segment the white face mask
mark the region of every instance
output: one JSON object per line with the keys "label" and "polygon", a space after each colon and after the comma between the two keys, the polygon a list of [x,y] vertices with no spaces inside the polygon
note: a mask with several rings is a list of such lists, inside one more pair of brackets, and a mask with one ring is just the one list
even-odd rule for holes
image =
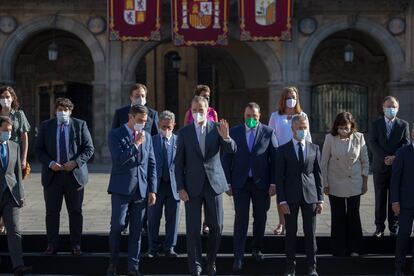
{"label": "white face mask", "polygon": [[297,102],[297,100],[295,99],[287,99],[286,102],[286,106],[289,108],[294,108],[296,106]]}
{"label": "white face mask", "polygon": [[133,98],[132,105],[146,105],[146,98],[144,97],[139,97],[134,99]]}
{"label": "white face mask", "polygon": [[12,100],[11,99],[7,99],[3,98],[4,99],[0,99],[0,103],[2,107],[10,108],[12,103]]}
{"label": "white face mask", "polygon": [[134,129],[136,132],[140,132],[144,129],[145,125],[145,123],[143,124],[135,123],[134,125]]}
{"label": "white face mask", "polygon": [[160,129],[160,132],[162,136],[167,138],[169,139],[172,135],[172,131],[170,130],[166,130]]}
{"label": "white face mask", "polygon": [[56,117],[59,123],[62,123],[67,124],[69,122],[70,116],[70,111],[59,111],[57,112],[56,113]]}
{"label": "white face mask", "polygon": [[192,116],[193,116],[193,120],[197,123],[199,124],[204,122],[206,118],[206,116],[204,114],[200,113],[193,113]]}

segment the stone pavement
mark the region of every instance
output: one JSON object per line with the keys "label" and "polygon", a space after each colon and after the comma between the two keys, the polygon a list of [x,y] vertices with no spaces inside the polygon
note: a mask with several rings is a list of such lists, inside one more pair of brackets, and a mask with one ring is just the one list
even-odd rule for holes
{"label": "stone pavement", "polygon": [[[108,184],[110,167],[102,166],[92,165],[90,168],[90,183],[86,186],[83,210],[84,212],[84,233],[108,233],[109,227],[111,209],[110,202],[110,197],[106,192]],[[21,219],[22,231],[26,233],[45,233],[45,205],[43,197],[43,191],[40,181],[39,165],[34,165],[33,172],[25,182],[26,205],[21,212]],[[369,177],[369,192],[361,198],[361,216],[364,235],[369,235],[375,230],[374,219],[374,197],[372,176]],[[226,195],[223,195],[224,203],[224,233],[228,234],[232,234],[233,230],[234,214],[234,205],[232,199]],[[322,235],[330,234],[330,214],[329,201],[326,197],[324,213],[318,216],[317,225],[317,234]],[[266,232],[271,234],[278,221],[275,196],[271,201],[271,207],[268,213],[268,219],[266,228]],[[65,205],[63,205],[61,216],[61,233],[68,233],[68,217]],[[179,233],[185,233],[185,216],[183,203],[181,205],[180,222]],[[301,226],[299,226],[299,233],[302,234]],[[162,226],[160,233],[164,232]],[[251,234],[251,222],[249,231]]]}

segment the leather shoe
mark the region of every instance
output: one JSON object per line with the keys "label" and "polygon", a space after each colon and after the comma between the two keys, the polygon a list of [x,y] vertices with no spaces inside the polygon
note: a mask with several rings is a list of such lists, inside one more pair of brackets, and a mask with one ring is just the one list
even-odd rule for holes
{"label": "leather shoe", "polygon": [[116,276],[116,266],[114,264],[110,263],[107,269],[107,274],[105,275],[110,276]]}
{"label": "leather shoe", "polygon": [[80,245],[76,245],[72,247],[72,255],[75,256],[81,256],[82,254],[81,248]]}
{"label": "leather shoe", "polygon": [[158,256],[158,253],[154,251],[150,251],[146,252],[143,256],[143,257],[150,258],[154,258]]}
{"label": "leather shoe", "polygon": [[391,230],[390,231],[390,236],[393,237],[397,237],[398,235],[398,231],[395,229]]}
{"label": "leather shoe", "polygon": [[133,270],[129,270],[127,274],[127,276],[142,276],[142,275],[139,271],[135,270],[131,271]]}
{"label": "leather shoe", "polygon": [[31,266],[27,266],[21,265],[23,266],[19,266],[13,270],[15,271],[13,272],[15,276],[20,276],[30,273],[32,271],[32,267]]}
{"label": "leather shoe", "polygon": [[252,253],[252,257],[254,257],[256,261],[260,262],[264,260],[264,256],[262,252],[259,250],[254,250]]}
{"label": "leather shoe", "polygon": [[308,276],[318,276],[318,274],[315,268],[311,268],[313,269],[309,269]]}
{"label": "leather shoe", "polygon": [[49,244],[47,248],[43,253],[43,255],[49,256],[54,255],[58,254],[57,253],[57,250],[53,245]]}
{"label": "leather shoe", "polygon": [[195,276],[201,276],[202,270],[202,268],[201,267],[197,267],[195,272],[194,272],[190,275]]}
{"label": "leather shoe", "polygon": [[173,250],[175,249],[171,248],[165,251],[165,256],[169,258],[174,258],[178,257],[178,254]]}
{"label": "leather shoe", "polygon": [[237,271],[241,271],[242,269],[243,263],[241,259],[235,259],[233,265],[233,270],[237,272]]}
{"label": "leather shoe", "polygon": [[295,272],[287,272],[283,275],[286,276],[295,276]]}
{"label": "leather shoe", "polygon": [[384,231],[378,228],[377,228],[373,235],[373,237],[380,238],[382,238],[384,235]]}
{"label": "leather shoe", "polygon": [[213,264],[211,264],[207,265],[207,275],[210,276],[216,276],[216,266],[214,262]]}

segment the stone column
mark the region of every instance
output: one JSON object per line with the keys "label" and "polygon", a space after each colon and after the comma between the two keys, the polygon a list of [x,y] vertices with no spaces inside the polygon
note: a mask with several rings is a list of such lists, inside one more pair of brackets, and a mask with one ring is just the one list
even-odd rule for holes
{"label": "stone column", "polygon": [[282,82],[278,81],[273,81],[268,83],[269,90],[269,94],[268,99],[269,100],[268,107],[269,113],[267,117],[270,118],[271,113],[272,113],[278,109],[278,104],[284,84]]}
{"label": "stone column", "polygon": [[91,133],[93,140],[95,148],[95,153],[94,162],[99,163],[105,163],[110,161],[109,152],[107,148],[107,134],[109,130],[108,126],[111,122],[106,121],[104,118],[106,118],[105,113],[107,104],[105,95],[107,95],[106,83],[101,81],[93,81],[93,117],[94,127],[92,133]]}
{"label": "stone column", "polygon": [[414,121],[414,108],[413,110],[414,102],[414,78],[408,81],[388,83],[390,94],[396,97],[399,99],[400,105],[399,117],[409,122],[411,126]]}

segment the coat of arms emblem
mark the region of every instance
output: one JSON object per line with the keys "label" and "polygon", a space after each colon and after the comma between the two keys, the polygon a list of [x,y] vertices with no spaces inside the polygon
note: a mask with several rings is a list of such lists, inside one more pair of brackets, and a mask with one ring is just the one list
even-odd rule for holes
{"label": "coat of arms emblem", "polygon": [[276,1],[278,0],[255,0],[255,15],[256,23],[264,26],[271,25],[276,22]]}
{"label": "coat of arms emblem", "polygon": [[146,18],[147,3],[146,1],[148,0],[123,0],[125,1],[124,14],[124,19],[127,24],[132,25],[137,25],[145,22]]}

